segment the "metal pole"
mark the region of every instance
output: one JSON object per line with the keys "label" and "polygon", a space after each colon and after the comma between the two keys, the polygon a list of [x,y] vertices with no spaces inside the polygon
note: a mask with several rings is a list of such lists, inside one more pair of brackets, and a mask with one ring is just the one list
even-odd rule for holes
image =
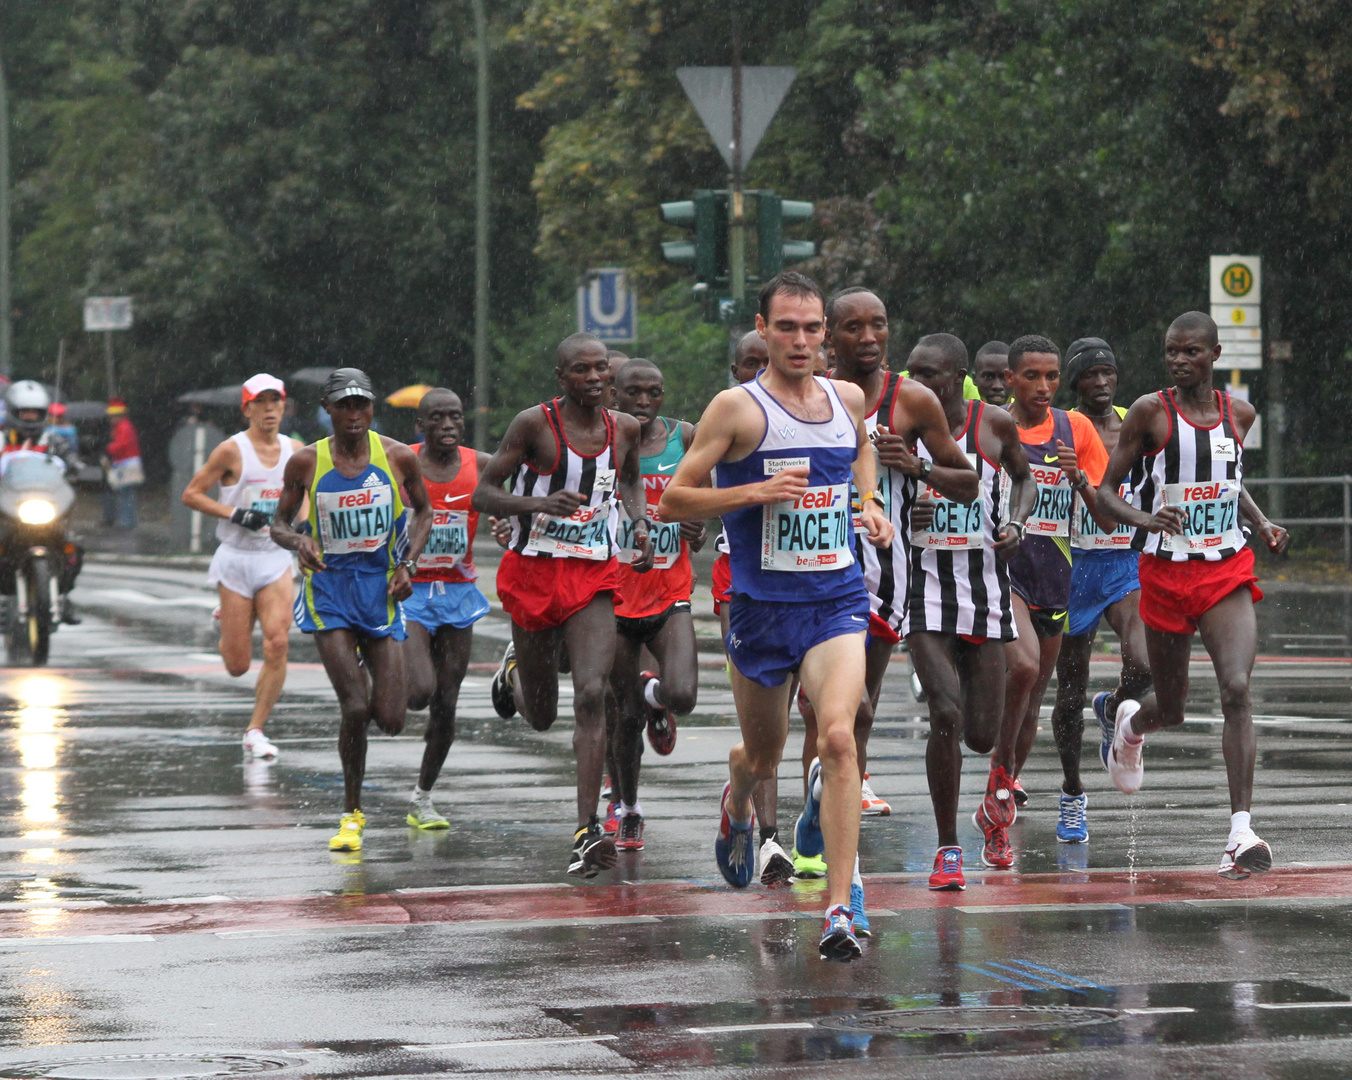
{"label": "metal pole", "polygon": [[[1268,414],[1271,432],[1264,432],[1267,443],[1267,472],[1269,477],[1278,479],[1284,476],[1284,431],[1286,423],[1282,359],[1272,356],[1269,347],[1268,370]],[[1271,316],[1269,342],[1282,339],[1282,297],[1277,276],[1269,274],[1269,291]],[[1270,516],[1280,518],[1285,516],[1284,484],[1272,485],[1270,508]]]}
{"label": "metal pole", "polygon": [[59,340],[58,349],[58,355],[56,365],[54,387],[54,400],[61,401],[61,386],[64,362],[64,338]]}
{"label": "metal pole", "polygon": [[740,27],[738,16],[738,0],[733,0],[730,8],[732,56],[732,134],[731,211],[729,225],[729,285],[739,314],[746,290],[745,237],[745,218],[742,188],[743,179],[742,136],[742,75]]}
{"label": "metal pole", "polygon": [[11,277],[10,258],[10,176],[9,153],[9,115],[5,76],[2,63],[0,63],[0,374],[9,378],[12,374]]}
{"label": "metal pole", "polygon": [[110,402],[116,395],[116,390],[114,356],[112,338],[112,331],[104,331],[104,345],[107,391],[107,398]]}
{"label": "metal pole", "polygon": [[489,396],[489,299],[490,289],[489,232],[489,56],[487,23],[484,0],[473,0],[473,12],[476,30],[477,86],[475,218],[474,379],[474,446],[486,450],[488,440]]}

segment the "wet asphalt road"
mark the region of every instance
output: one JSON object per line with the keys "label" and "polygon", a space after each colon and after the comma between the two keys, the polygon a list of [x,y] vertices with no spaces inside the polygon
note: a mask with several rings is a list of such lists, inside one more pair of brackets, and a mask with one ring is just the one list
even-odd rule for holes
{"label": "wet asphalt road", "polygon": [[[727,750],[737,737],[726,683],[706,620],[700,705],[670,758],[645,757],[646,850],[589,884],[563,878],[573,812],[568,723],[542,736],[492,714],[486,686],[507,629],[497,615],[482,623],[461,707],[461,733],[436,797],[454,827],[440,836],[417,835],[402,822],[421,749],[421,716],[411,715],[406,736],[371,739],[365,847],[359,858],[326,851],[341,806],[332,699],[310,643],[294,638],[294,672],[269,732],[283,751],[277,764],[243,763],[237,739],[250,710],[249,688],[220,671],[201,571],[90,563],[78,594],[87,622],[57,634],[48,671],[0,670],[0,972],[5,984],[0,1075],[122,1080],[275,1071],[281,1076],[383,1076],[461,1072],[627,1075],[652,1068],[676,1076],[766,1075],[1063,1077],[1246,1076],[1352,1077],[1352,877],[1348,865],[1352,597],[1342,591],[1281,590],[1261,607],[1264,658],[1254,679],[1261,740],[1254,826],[1271,842],[1279,869],[1250,883],[1220,883],[1214,874],[1228,823],[1214,684],[1199,660],[1189,725],[1149,744],[1146,788],[1132,801],[1111,790],[1101,769],[1088,769],[1091,843],[1076,848],[1054,842],[1058,769],[1046,730],[1024,775],[1033,800],[1015,828],[1016,872],[981,872],[977,829],[964,819],[970,889],[940,898],[923,887],[935,841],[923,771],[924,711],[911,700],[904,656],[892,665],[871,747],[872,784],[894,813],[865,821],[861,849],[876,933],[862,962],[846,967],[817,961],[819,887],[732,893],[719,880],[710,849]],[[780,827],[790,830],[801,793],[796,726],[781,775]],[[971,813],[984,763],[969,759],[962,807]],[[1094,665],[1095,682],[1108,686],[1116,665],[1107,652]]]}

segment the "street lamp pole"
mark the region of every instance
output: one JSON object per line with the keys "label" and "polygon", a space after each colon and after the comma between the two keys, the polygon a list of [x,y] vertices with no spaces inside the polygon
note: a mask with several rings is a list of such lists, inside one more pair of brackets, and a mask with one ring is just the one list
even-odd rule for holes
{"label": "street lamp pole", "polygon": [[474,446],[481,450],[487,449],[489,409],[489,302],[490,280],[489,251],[489,55],[487,23],[484,0],[472,0],[476,34],[477,70],[477,88],[475,212],[474,379]]}
{"label": "street lamp pole", "polygon": [[12,373],[11,281],[10,270],[10,174],[9,151],[9,111],[3,62],[0,60],[0,374],[8,378]]}

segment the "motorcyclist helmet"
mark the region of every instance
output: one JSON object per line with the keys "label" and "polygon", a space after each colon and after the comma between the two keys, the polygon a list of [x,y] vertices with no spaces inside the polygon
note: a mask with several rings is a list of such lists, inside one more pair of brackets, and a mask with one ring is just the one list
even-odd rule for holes
{"label": "motorcyclist helmet", "polygon": [[21,441],[37,441],[44,431],[51,402],[47,390],[39,383],[33,380],[22,380],[12,383],[5,396],[7,419]]}

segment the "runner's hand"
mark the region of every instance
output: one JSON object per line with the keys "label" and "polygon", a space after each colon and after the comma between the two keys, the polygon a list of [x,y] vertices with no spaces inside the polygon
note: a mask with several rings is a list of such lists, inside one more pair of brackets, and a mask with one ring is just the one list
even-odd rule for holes
{"label": "runner's hand", "polygon": [[323,561],[320,547],[311,536],[301,535],[296,550],[298,561],[302,569],[314,572],[325,571],[327,567]]}
{"label": "runner's hand", "polygon": [[788,501],[797,501],[808,491],[808,478],[810,470],[808,466],[793,466],[782,470],[758,485],[759,489],[758,496],[754,501],[761,504],[771,504]]}
{"label": "runner's hand", "polygon": [[1265,541],[1271,552],[1281,554],[1285,552],[1289,543],[1289,535],[1286,529],[1266,520],[1258,529],[1260,537]]}
{"label": "runner's hand", "polygon": [[566,490],[560,490],[549,495],[539,501],[539,512],[553,517],[564,518],[570,517],[586,500],[580,493]]}
{"label": "runner's hand", "polygon": [[699,552],[707,540],[707,532],[704,522],[692,521],[681,523],[680,528],[681,539],[686,542],[692,552]]}
{"label": "runner's hand", "polygon": [[996,539],[992,546],[992,550],[998,555],[1007,560],[1011,559],[1017,551],[1024,534],[1023,530],[1007,522],[996,531]]}
{"label": "runner's hand", "polygon": [[861,513],[861,521],[865,528],[868,541],[877,548],[886,548],[891,545],[895,532],[893,525],[883,512],[877,500],[871,499],[864,503]]}
{"label": "runner's hand", "polygon": [[636,554],[629,568],[636,573],[646,573],[652,568],[655,556],[655,552],[651,541],[650,528],[641,529],[634,529],[633,537]]}
{"label": "runner's hand", "polygon": [[1076,452],[1073,446],[1068,446],[1058,439],[1056,443],[1058,454],[1058,464],[1072,486],[1078,482],[1081,472],[1078,466],[1078,460]]}
{"label": "runner's hand", "polygon": [[260,530],[269,524],[269,517],[260,511],[240,507],[234,510],[230,518],[230,522],[252,531]]}
{"label": "runner's hand", "polygon": [[413,590],[410,575],[406,566],[399,565],[390,579],[388,590],[388,595],[396,601],[404,601],[412,595]]}
{"label": "runner's hand", "polygon": [[1184,514],[1180,508],[1166,505],[1157,513],[1153,515],[1144,527],[1151,533],[1163,533],[1167,535],[1181,535],[1183,531]]}
{"label": "runner's hand", "polygon": [[912,532],[921,532],[928,531],[933,522],[935,507],[935,500],[923,497],[918,499],[913,503],[910,514],[910,527]]}
{"label": "runner's hand", "polygon": [[910,451],[904,438],[879,425],[872,439],[880,466],[896,469],[911,476],[918,476],[921,468],[920,463],[921,459]]}
{"label": "runner's hand", "polygon": [[507,548],[510,540],[511,530],[510,519],[489,517],[491,535],[501,548]]}

